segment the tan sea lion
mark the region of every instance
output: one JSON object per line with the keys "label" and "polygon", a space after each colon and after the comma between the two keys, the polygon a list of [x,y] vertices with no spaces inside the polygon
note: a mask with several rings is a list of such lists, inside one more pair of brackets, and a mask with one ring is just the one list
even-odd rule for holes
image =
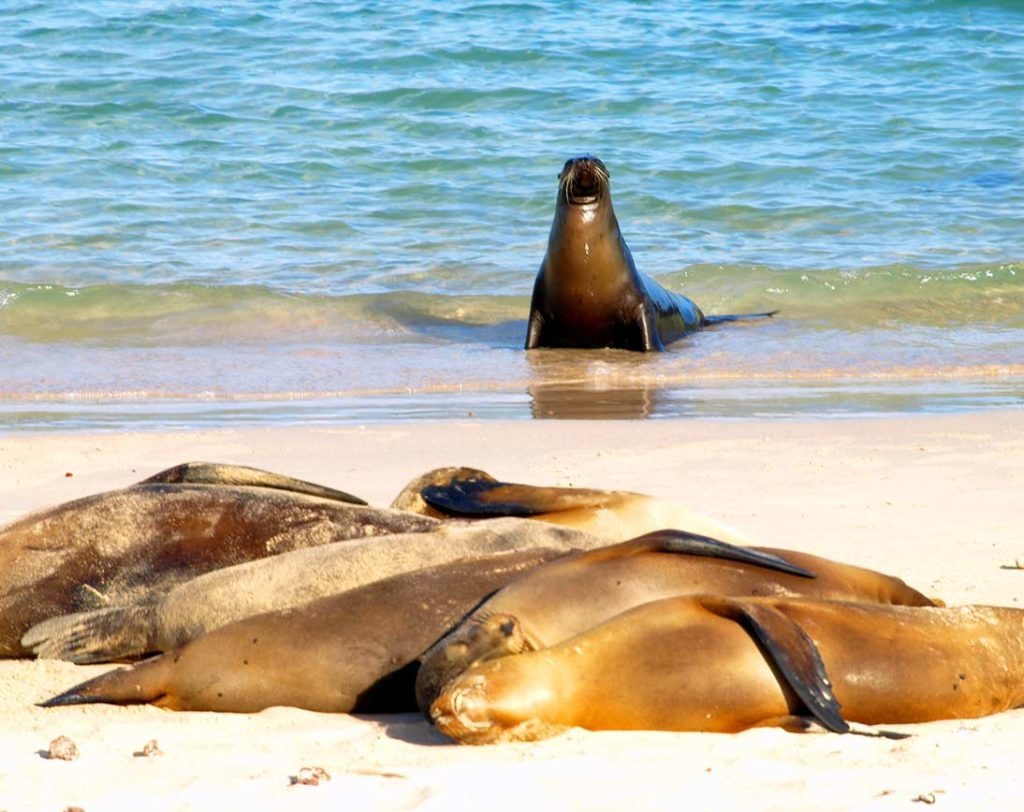
{"label": "tan sea lion", "polygon": [[409,572],[284,610],[257,615],[221,627],[175,650],[130,667],[105,673],[43,703],[46,707],[96,701],[123,704],[148,703],[176,710],[255,712],[271,706],[287,705],[325,712],[399,712],[415,710],[413,683],[417,656],[481,598],[528,568],[566,554],[564,550],[537,548],[469,558],[431,568]]}
{"label": "tan sea lion", "polygon": [[131,659],[179,646],[217,627],[255,614],[284,608],[360,586],[382,578],[466,558],[524,549],[590,549],[607,544],[605,539],[563,527],[513,518],[503,518],[470,523],[454,521],[439,523],[428,531],[351,540],[303,549],[212,571],[174,586],[162,594],[142,602],[52,618],[30,628],[22,638],[22,646],[40,657],[86,663]]}
{"label": "tan sea lion", "polygon": [[[615,348],[638,351],[663,351],[666,345],[686,334],[712,324],[744,318],[739,316],[706,316],[694,302],[684,296],[670,292],[650,278],[638,272],[629,249],[621,233],[612,203],[608,169],[598,158],[589,155],[567,160],[560,174],[555,213],[544,258],[534,286],[525,348],[554,347],[579,348]],[[772,313],[752,314],[765,317]]]}
{"label": "tan sea lion", "polygon": [[750,544],[751,540],[737,529],[671,501],[633,492],[566,487],[551,487],[501,482],[482,470],[462,467],[450,467],[432,470],[410,482],[391,504],[393,508],[441,518],[477,519],[500,516],[517,516],[575,528],[616,541],[630,539],[648,532],[668,528],[678,529],[742,545]]}
{"label": "tan sea lion", "polygon": [[439,522],[429,517],[370,507],[346,493],[254,469],[205,463],[180,466],[125,489],[86,497],[29,515],[0,529],[0,657],[24,654],[19,639],[31,625],[56,615],[133,603],[159,594],[202,573],[286,551],[348,539],[436,528]]}
{"label": "tan sea lion", "polygon": [[674,531],[659,531],[633,540],[588,552],[581,552],[530,571],[496,593],[426,652],[416,686],[421,709],[427,710],[447,682],[475,662],[551,647],[642,603],[680,595],[708,593],[729,596],[801,596],[915,606],[933,606],[934,602],[895,577],[799,552],[769,548],[740,548]]}
{"label": "tan sea lion", "polygon": [[430,716],[442,731],[465,744],[540,738],[572,725],[597,730],[647,729],[735,732],[758,725],[805,729],[807,717],[834,731],[847,732],[850,723],[894,724],[977,717],[1021,706],[1024,701],[1024,610],[981,606],[950,608],[907,607],[802,599],[689,596],[647,603],[545,650],[476,664],[454,680],[432,706]]}

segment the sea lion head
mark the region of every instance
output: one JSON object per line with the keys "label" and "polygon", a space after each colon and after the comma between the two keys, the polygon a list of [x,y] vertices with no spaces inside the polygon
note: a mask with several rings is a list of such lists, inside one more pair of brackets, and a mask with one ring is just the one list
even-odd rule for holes
{"label": "sea lion head", "polygon": [[523,653],[534,649],[518,619],[511,614],[483,612],[471,615],[450,633],[431,646],[421,657],[421,665],[417,675],[416,686],[417,703],[424,712],[429,711],[430,706],[448,683],[476,663],[508,655]]}
{"label": "sea lion head", "polygon": [[477,664],[447,685],[430,707],[427,716],[439,731],[463,744],[480,744],[538,740],[558,733],[565,729],[561,724],[544,721],[542,708],[559,702],[559,670],[554,661],[523,663],[527,658],[507,658]]}
{"label": "sea lion head", "polygon": [[559,185],[559,198],[570,205],[586,205],[598,202],[610,195],[610,174],[604,163],[595,156],[585,155],[568,159],[558,177]]}

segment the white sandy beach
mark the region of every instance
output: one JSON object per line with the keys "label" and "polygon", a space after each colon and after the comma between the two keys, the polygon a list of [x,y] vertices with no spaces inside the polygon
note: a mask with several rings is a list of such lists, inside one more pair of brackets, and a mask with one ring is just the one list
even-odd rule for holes
{"label": "white sandy beach", "polygon": [[[593,733],[577,730],[540,743],[470,747],[450,744],[417,716],[358,718],[278,708],[252,715],[177,713],[146,707],[93,706],[41,709],[33,704],[110,667],[0,661],[0,810],[211,809],[448,809],[468,806],[504,809],[857,809],[1018,809],[1024,794],[1024,709],[984,719],[900,727],[914,736],[898,741],[821,734],[799,735],[764,729],[739,734]],[[947,602],[1021,605],[1024,570],[1006,568],[1024,557],[1024,411],[994,413],[820,421],[726,421],[403,423],[338,428],[233,430],[163,433],[10,435],[0,438],[0,523],[30,510],[125,485],[184,460],[215,460],[257,466],[342,488],[383,506],[415,475],[440,465],[473,465],[511,481],[635,490],[671,498],[733,524],[763,544],[802,550],[897,574],[912,585]],[[81,756],[67,763],[41,756],[60,734],[74,740]],[[322,767],[331,777],[317,786],[290,785],[302,767]],[[134,755],[154,738],[163,755]]]}

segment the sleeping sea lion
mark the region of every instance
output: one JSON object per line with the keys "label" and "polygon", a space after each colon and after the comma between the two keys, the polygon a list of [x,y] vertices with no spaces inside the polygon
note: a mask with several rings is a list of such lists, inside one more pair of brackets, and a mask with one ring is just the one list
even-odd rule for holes
{"label": "sleeping sea lion", "polygon": [[[559,176],[555,213],[545,254],[534,285],[525,348],[554,347],[577,348],[615,348],[638,351],[664,350],[666,345],[688,333],[716,323],[744,318],[740,316],[706,316],[691,299],[668,291],[652,279],[638,272],[627,244],[623,238],[613,208],[607,167],[596,157],[584,156],[567,160]],[[750,317],[769,316],[773,313],[760,313]]]}
{"label": "sleeping sea lion", "polygon": [[260,614],[221,627],[177,649],[130,667],[105,673],[43,703],[45,707],[98,701],[119,704],[149,703],[174,710],[255,712],[271,706],[288,705],[316,711],[378,713],[416,710],[413,683],[418,655],[474,604],[524,570],[566,554],[564,550],[538,548],[479,556],[403,574],[284,610]]}
{"label": "sleeping sea lion", "polygon": [[56,615],[133,603],[159,594],[202,573],[286,551],[348,539],[391,533],[429,530],[438,526],[438,521],[425,516],[369,507],[348,494],[255,469],[211,464],[182,465],[125,489],[86,497],[29,515],[0,529],[0,656],[18,656],[25,653],[18,640],[31,625]]}
{"label": "sleeping sea lion", "polygon": [[567,487],[550,487],[501,482],[479,468],[449,467],[432,470],[410,482],[391,504],[392,508],[442,518],[476,519],[500,516],[517,516],[571,527],[618,541],[634,538],[645,533],[667,528],[678,529],[741,545],[750,544],[750,539],[737,529],[671,501],[633,492]]}
{"label": "sleeping sea lion", "polygon": [[492,596],[426,652],[416,686],[421,709],[427,709],[447,682],[475,662],[550,647],[642,603],[680,595],[708,593],[729,596],[798,596],[916,606],[931,606],[935,603],[896,577],[800,552],[759,547],[740,548],[676,531],[659,531],[630,541],[592,551],[578,553],[528,572]]}
{"label": "sleeping sea lion", "polygon": [[515,518],[504,518],[470,523],[454,521],[439,523],[429,531],[352,540],[294,551],[209,572],[173,587],[163,594],[139,603],[51,618],[30,628],[22,638],[22,646],[40,657],[86,663],[131,659],[153,652],[169,650],[218,627],[249,616],[294,605],[364,585],[383,578],[457,560],[522,549],[591,549],[608,543],[604,539],[567,528]]}
{"label": "sleeping sea lion", "polygon": [[981,606],[951,608],[909,607],[804,599],[685,596],[645,604],[542,651],[478,663],[459,675],[434,702],[429,715],[442,731],[461,742],[474,743],[541,738],[573,725],[595,730],[643,729],[734,732],[759,725],[806,730],[808,718],[835,732],[849,732],[851,723],[896,724],[984,716],[1024,704],[1024,610]]}

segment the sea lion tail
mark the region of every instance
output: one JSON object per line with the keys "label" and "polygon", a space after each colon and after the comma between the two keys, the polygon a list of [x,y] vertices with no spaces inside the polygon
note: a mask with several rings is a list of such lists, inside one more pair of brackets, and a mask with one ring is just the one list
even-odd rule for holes
{"label": "sea lion tail", "polygon": [[748,320],[770,318],[776,315],[780,311],[777,309],[774,310],[756,313],[738,314],[704,315],[701,322],[702,326],[713,326],[724,323],[729,323],[744,320]]}
{"label": "sea lion tail", "polygon": [[56,707],[77,704],[99,703],[122,704],[140,704],[153,703],[160,704],[159,700],[167,694],[166,688],[174,663],[174,656],[158,655],[135,665],[110,671],[79,684],[72,688],[39,704],[40,707]]}
{"label": "sea lion tail", "polygon": [[367,505],[366,501],[347,493],[328,487],[251,467],[220,463],[198,462],[186,462],[167,469],[137,483],[138,485],[157,484],[179,484],[218,485],[267,488],[288,491],[358,505]]}
{"label": "sea lion tail", "polygon": [[155,610],[152,606],[129,606],[104,609],[55,617],[34,625],[21,638],[22,647],[42,659],[57,659],[82,664],[100,663],[139,657],[151,650],[149,643],[150,631],[154,626],[153,614]]}

